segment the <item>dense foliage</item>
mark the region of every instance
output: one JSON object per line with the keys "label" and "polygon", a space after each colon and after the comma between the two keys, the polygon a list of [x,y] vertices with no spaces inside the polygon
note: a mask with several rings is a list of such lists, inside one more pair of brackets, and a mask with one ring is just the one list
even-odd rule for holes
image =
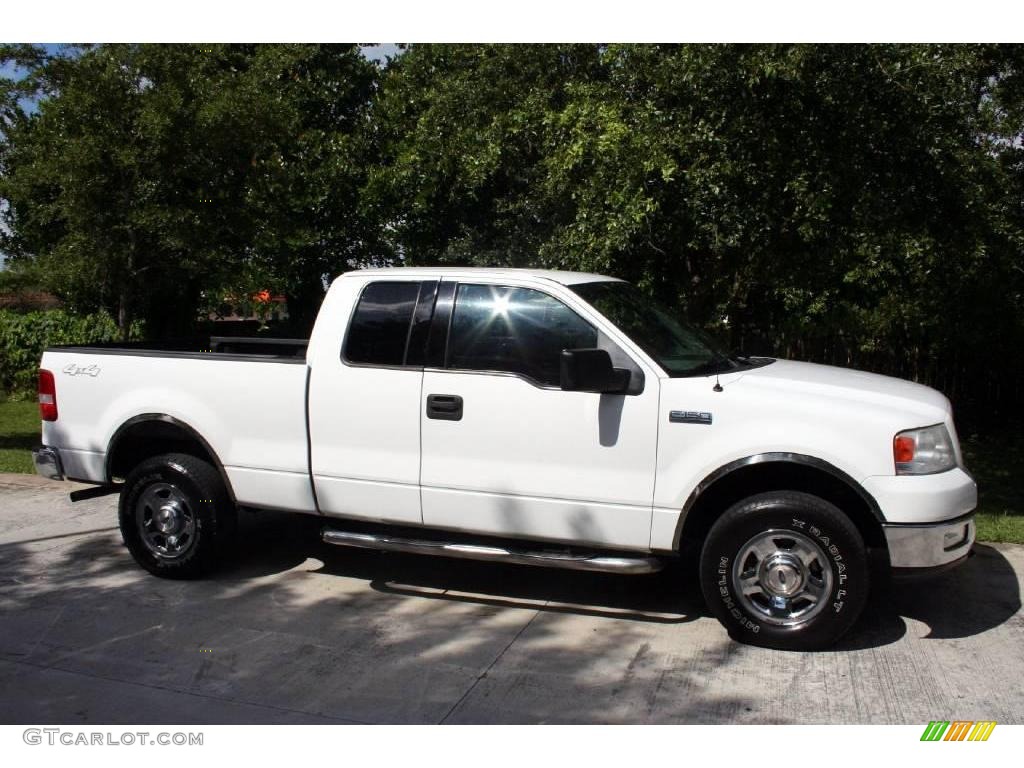
{"label": "dense foliage", "polygon": [[[561,267],[624,276],[726,338],[733,347],[873,369],[922,380],[946,391],[963,410],[1018,417],[1024,331],[1024,47],[994,45],[751,46],[705,45],[411,46],[383,69],[362,59],[354,46],[102,46],[51,59],[34,49],[9,49],[31,74],[0,96],[5,141],[0,146],[0,192],[10,233],[2,246],[22,268],[37,267],[50,287],[76,307],[144,318],[155,334],[187,322],[207,291],[282,290],[305,320],[313,316],[323,276],[374,261]],[[45,97],[34,115],[18,109],[16,88],[37,89]]]}
{"label": "dense foliage", "polygon": [[360,145],[367,135],[362,126],[377,71],[353,46],[106,45],[75,50],[64,56],[27,58],[24,51],[12,51],[31,72],[22,87],[35,89],[43,97],[33,115],[8,109],[0,169],[0,195],[10,203],[6,215],[10,235],[2,245],[14,262],[29,261],[75,309],[108,308],[125,333],[133,317],[144,317],[154,334],[181,333],[192,323],[204,293],[252,285],[289,294],[295,306],[311,305],[322,290],[321,275],[345,268],[372,240],[358,220],[357,198],[368,164]]}
{"label": "dense foliage", "polygon": [[[105,343],[118,340],[121,334],[116,321],[104,311],[88,315],[78,315],[62,310],[37,311],[24,313],[0,309],[0,392],[13,392],[35,391],[40,358],[45,348],[52,345]],[[136,322],[129,329],[129,339],[139,339],[142,334],[141,324]]]}

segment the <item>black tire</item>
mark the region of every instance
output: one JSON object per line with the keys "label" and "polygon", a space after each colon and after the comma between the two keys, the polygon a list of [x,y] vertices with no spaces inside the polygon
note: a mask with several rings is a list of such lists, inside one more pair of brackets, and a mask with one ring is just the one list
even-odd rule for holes
{"label": "black tire", "polygon": [[[216,469],[208,463],[192,455],[172,453],[146,459],[129,473],[120,496],[119,523],[124,542],[138,564],[154,575],[167,578],[197,578],[212,569],[237,528],[237,513]],[[154,524],[168,526],[168,536],[156,531]],[[153,520],[162,513],[165,519]]]}
{"label": "black tire", "polygon": [[[854,624],[868,599],[870,571],[863,539],[851,521],[834,505],[818,497],[801,492],[780,491],[761,494],[740,501],[725,512],[712,527],[704,543],[699,567],[701,588],[708,607],[736,641],[785,650],[812,650],[831,646]],[[746,596],[740,586],[741,579],[749,585]]]}

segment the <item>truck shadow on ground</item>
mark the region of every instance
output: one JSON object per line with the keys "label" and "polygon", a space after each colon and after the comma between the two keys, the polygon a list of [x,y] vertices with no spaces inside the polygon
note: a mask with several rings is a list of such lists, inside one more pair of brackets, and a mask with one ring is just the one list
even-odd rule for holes
{"label": "truck shadow on ground", "polygon": [[[700,645],[700,670],[657,669],[663,658],[652,647],[658,617],[642,616],[645,607],[672,608],[671,621],[690,619],[679,596],[645,596],[635,583],[598,574],[552,574],[539,570],[327,547],[304,525],[267,518],[242,525],[240,545],[216,575],[196,582],[153,578],[135,566],[115,529],[91,527],[72,535],[31,536],[0,547],[0,722],[302,722],[323,718],[349,722],[688,722],[720,719],[735,711],[754,713],[754,702],[740,692],[703,692],[702,681],[711,669],[726,670],[740,657],[729,641],[716,633]],[[594,605],[555,605],[555,600],[586,601]],[[126,684],[112,695],[111,682]]]}
{"label": "truck shadow on ground", "polygon": [[894,578],[876,588],[862,619],[850,634],[835,647],[836,652],[885,644],[901,638],[907,629],[907,619],[927,625],[928,631],[923,637],[933,639],[968,638],[997,627],[1017,616],[1021,608],[1019,577],[1005,557],[995,547],[977,543],[967,562],[941,574],[927,577]]}
{"label": "truck shadow on ground", "polygon": [[[317,572],[365,580],[374,591],[398,595],[414,595],[434,600],[597,616],[666,624],[684,624],[709,616],[692,566],[672,560],[661,573],[643,576],[625,576],[372,551],[325,545],[319,540],[320,520],[309,518],[297,525],[293,518],[282,516],[275,519],[263,519],[242,530],[249,540],[219,577],[231,579],[286,570],[312,556],[324,563]],[[969,561],[945,573],[924,578],[896,578],[874,585],[872,596],[859,622],[832,650],[840,652],[880,647],[896,642],[907,633],[907,619],[928,625],[927,639],[969,638],[999,626],[1021,611],[1019,577],[1005,557],[994,547],[978,543]]]}
{"label": "truck shadow on ground", "polygon": [[319,537],[321,520],[313,518],[258,514],[256,519],[241,519],[239,543],[231,560],[214,578],[229,580],[274,574],[293,568],[312,557],[323,564],[314,572],[363,580],[376,592],[509,608],[527,608],[547,612],[612,617],[653,623],[676,624],[691,622],[703,615],[703,603],[697,583],[682,577],[681,570],[675,563],[659,574],[630,576],[484,562],[435,556],[389,553],[323,544]]}
{"label": "truck shadow on ground", "polygon": [[[205,722],[322,717],[364,722],[744,722],[820,721],[821,712],[780,709],[772,685],[801,685],[802,676],[755,680],[755,672],[777,666],[775,652],[739,646],[705,618],[697,586],[678,565],[652,576],[628,577],[355,550],[321,544],[318,520],[262,514],[243,521],[239,545],[220,571],[203,581],[179,582],[152,578],[134,565],[115,530],[90,527],[72,535],[32,536],[0,547],[0,659],[15,666],[0,667],[0,722],[57,722],[93,718],[115,722]],[[982,545],[966,565],[932,581],[888,587],[836,651],[854,651],[893,644],[919,621],[929,625],[929,638],[967,638],[1020,619],[1019,577],[998,549]],[[193,696],[187,709],[110,708],[117,702],[87,703],[99,680],[125,681],[145,703],[177,691]],[[221,708],[224,702],[264,708],[238,715]],[[811,654],[792,654],[798,669],[817,663]],[[844,709],[835,718],[857,717]],[[870,683],[884,690],[886,679]]]}

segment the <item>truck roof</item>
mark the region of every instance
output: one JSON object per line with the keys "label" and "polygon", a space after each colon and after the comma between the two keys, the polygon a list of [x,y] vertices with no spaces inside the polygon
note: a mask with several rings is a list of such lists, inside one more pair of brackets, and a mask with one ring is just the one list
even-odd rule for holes
{"label": "truck roof", "polygon": [[378,274],[397,274],[413,276],[422,275],[454,277],[465,277],[482,276],[499,277],[504,275],[535,278],[549,280],[565,285],[569,285],[600,281],[620,281],[620,279],[598,274],[557,270],[506,268],[459,267],[382,267],[378,268],[363,268],[344,273],[340,278],[355,277],[369,273]]}

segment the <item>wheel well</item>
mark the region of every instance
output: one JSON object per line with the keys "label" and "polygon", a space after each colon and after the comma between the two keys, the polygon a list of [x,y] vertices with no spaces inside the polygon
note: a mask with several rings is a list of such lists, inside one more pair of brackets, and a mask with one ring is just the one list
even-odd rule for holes
{"label": "wheel well", "polygon": [[222,465],[208,444],[191,427],[169,416],[154,414],[134,418],[122,425],[111,440],[107,454],[107,480],[112,483],[117,479],[123,480],[133,468],[146,459],[165,453],[184,453],[208,462],[217,470],[233,500],[234,496]]}
{"label": "wheel well", "polygon": [[886,542],[880,520],[872,499],[853,485],[853,481],[825,467],[791,460],[769,460],[746,464],[714,474],[700,485],[688,501],[677,543],[679,547],[699,545],[703,541],[716,519],[734,503],[755,494],[779,490],[801,491],[823,498],[836,506],[848,516],[857,528],[868,547],[885,550]]}

